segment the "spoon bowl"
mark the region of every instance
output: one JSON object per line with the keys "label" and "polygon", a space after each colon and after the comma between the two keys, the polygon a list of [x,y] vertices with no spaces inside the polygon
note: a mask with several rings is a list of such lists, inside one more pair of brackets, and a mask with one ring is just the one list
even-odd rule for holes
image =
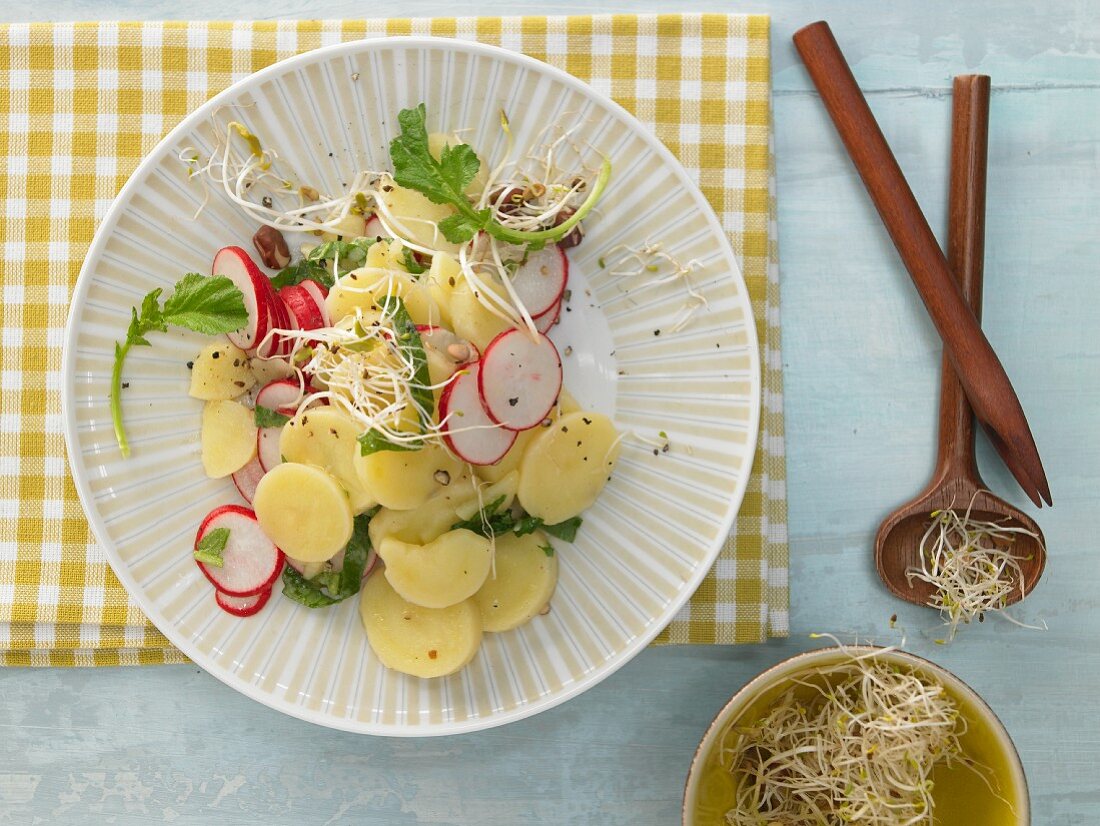
{"label": "spoon bowl", "polygon": [[[1046,565],[1045,541],[1037,523],[1023,511],[991,493],[978,473],[974,451],[974,415],[950,360],[945,356],[942,362],[938,457],[933,479],[921,494],[889,515],[877,531],[875,543],[876,568],[885,585],[896,597],[929,607],[936,591],[932,585],[907,574],[921,567],[921,540],[932,521],[932,513],[942,510],[970,511],[975,518],[1026,530],[1036,536],[1019,533],[1011,546],[1022,573],[1022,582],[1016,583],[1008,598],[1008,605],[1017,602],[1033,590]],[[948,260],[968,304],[979,321],[981,314],[984,240],[985,182],[990,84],[988,75],[970,75],[955,78],[953,93],[952,151],[949,213]]]}
{"label": "spoon bowl", "polygon": [[931,522],[931,513],[944,509],[966,510],[969,506],[973,517],[978,520],[1002,523],[1007,527],[1019,528],[1036,535],[1018,534],[1011,547],[1022,571],[1022,582],[1008,595],[1008,604],[1014,604],[1030,593],[1042,575],[1046,562],[1045,541],[1038,525],[1032,518],[1014,506],[984,489],[970,480],[957,478],[943,480],[890,515],[879,528],[875,546],[876,567],[885,585],[896,597],[928,607],[937,592],[929,582],[907,576],[908,572],[921,567],[921,540]]}

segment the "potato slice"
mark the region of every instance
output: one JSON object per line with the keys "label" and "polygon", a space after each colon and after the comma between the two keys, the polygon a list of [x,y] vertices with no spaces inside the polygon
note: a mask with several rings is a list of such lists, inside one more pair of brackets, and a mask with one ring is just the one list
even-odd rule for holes
{"label": "potato slice", "polygon": [[438,223],[455,212],[454,208],[448,205],[434,203],[418,192],[392,183],[388,192],[383,188],[381,195],[388,214],[382,213],[381,218],[403,237],[414,243],[429,248],[453,253],[458,247],[450,243],[437,229]]}
{"label": "potato slice", "polygon": [[256,456],[257,442],[257,431],[252,410],[235,401],[216,400],[207,402],[203,410],[201,428],[201,458],[205,473],[212,478],[221,478],[236,472]]}
{"label": "potato slice", "polygon": [[519,433],[511,448],[499,461],[491,465],[478,466],[473,469],[478,477],[486,482],[495,483],[519,468],[524,454],[531,441],[543,428],[537,427]]}
{"label": "potato slice", "polygon": [[451,674],[468,664],[476,655],[482,639],[481,615],[475,603],[467,600],[447,608],[435,609],[414,605],[401,598],[384,575],[376,572],[364,584],[360,600],[360,616],[371,647],[384,666],[416,677],[429,678]]}
{"label": "potato slice", "polygon": [[[338,238],[352,239],[364,236],[366,232],[366,219],[360,214],[350,212],[333,225],[333,231],[322,232],[322,240],[327,241],[332,241]],[[329,218],[335,218],[340,211],[335,211]]]}
{"label": "potato slice", "polygon": [[295,372],[288,362],[280,358],[264,359],[254,356],[250,361],[250,367],[258,385],[262,387],[270,382],[294,376]]}
{"label": "potato slice", "polygon": [[433,494],[463,475],[463,465],[438,444],[430,443],[414,451],[397,451],[383,450],[364,456],[355,456],[355,465],[362,486],[371,492],[381,506],[395,510],[407,510],[419,507]]}
{"label": "potato slice", "polygon": [[459,284],[464,281],[458,261],[450,255],[441,252],[434,255],[428,273],[421,279],[426,281],[431,295],[439,310],[441,320],[444,326],[452,329],[452,317],[450,309],[452,294]]}
{"label": "potato slice", "polygon": [[192,362],[189,395],[196,399],[207,400],[225,400],[237,398],[256,384],[256,379],[250,367],[248,356],[244,351],[227,341],[215,341],[204,347]]}
{"label": "potato slice", "polygon": [[548,524],[558,523],[577,515],[593,504],[611,473],[618,455],[618,435],[611,420],[602,414],[581,411],[564,415],[547,428],[542,428],[527,448],[521,463],[518,499],[527,513],[541,518]]}
{"label": "potato slice", "polygon": [[360,448],[357,439],[362,429],[353,419],[336,406],[310,408],[301,412],[285,424],[280,437],[279,450],[285,461],[319,466],[337,479],[346,492],[353,512],[362,513],[378,504],[370,490],[364,486],[355,468],[354,462]]}
{"label": "potato slice", "polygon": [[441,319],[441,313],[431,292],[429,284],[414,278],[406,272],[403,255],[405,249],[400,241],[376,243],[369,248],[364,266],[343,276],[329,292],[325,302],[331,319],[337,321],[353,314],[357,308],[363,311],[369,321],[380,315],[381,300],[388,295],[395,295],[401,298],[414,322],[418,324],[439,324]]}
{"label": "potato slice", "polygon": [[556,586],[558,575],[557,555],[544,550],[552,547],[546,535],[539,531],[518,537],[510,533],[496,538],[495,561],[495,574],[488,577],[474,598],[480,609],[484,630],[492,632],[506,631],[520,626],[531,620],[548,604]]}
{"label": "potato slice", "polygon": [[475,594],[488,576],[492,563],[492,544],[488,538],[468,530],[460,529],[446,532],[425,545],[410,544],[391,537],[384,539],[377,549],[379,556],[385,563],[385,576],[397,592],[407,601],[429,608],[443,608],[462,602]]}
{"label": "potato slice", "polygon": [[289,556],[303,562],[319,562],[329,559],[346,546],[352,535],[353,517],[347,496],[338,481],[328,473],[315,466],[289,462],[275,466],[259,481],[253,501],[253,508],[260,526],[272,541]]}
{"label": "potato slice", "polygon": [[451,529],[453,525],[461,520],[455,512],[453,504],[444,496],[433,496],[421,506],[411,510],[392,510],[384,508],[378,511],[371,519],[369,526],[369,535],[373,546],[377,549],[385,538],[391,537],[403,542],[422,545],[430,542]]}
{"label": "potato slice", "polygon": [[449,308],[452,330],[461,338],[472,342],[483,352],[491,341],[500,333],[514,326],[511,322],[495,315],[482,305],[469,284],[463,280],[451,293]]}
{"label": "potato slice", "polygon": [[456,515],[462,520],[472,519],[482,506],[487,506],[503,496],[503,502],[497,507],[496,512],[500,513],[510,509],[515,499],[519,483],[519,471],[513,471],[496,482],[481,488],[479,498],[477,489],[472,485],[469,493],[455,507]]}

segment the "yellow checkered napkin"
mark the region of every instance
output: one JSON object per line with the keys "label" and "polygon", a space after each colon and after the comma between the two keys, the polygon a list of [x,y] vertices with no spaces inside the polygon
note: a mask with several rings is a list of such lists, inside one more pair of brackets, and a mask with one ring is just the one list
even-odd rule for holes
{"label": "yellow checkered napkin", "polygon": [[787,632],[786,502],[774,191],[771,155],[768,22],[766,17],[669,15],[548,18],[229,23],[14,25],[0,28],[0,186],[3,190],[0,423],[0,661],[7,664],[88,665],[181,661],[182,657],[138,611],[114,576],[89,530],[67,471],[60,407],[62,337],[72,288],[98,221],[136,164],[181,117],[230,84],[282,58],[330,43],[389,34],[430,34],[479,40],[526,53],[572,73],[625,106],[666,143],[698,181],[734,243],[751,293],[761,342],[764,377],[762,433],[751,482],[732,537],[696,595],[659,638],[659,642],[724,643],[757,641]]}

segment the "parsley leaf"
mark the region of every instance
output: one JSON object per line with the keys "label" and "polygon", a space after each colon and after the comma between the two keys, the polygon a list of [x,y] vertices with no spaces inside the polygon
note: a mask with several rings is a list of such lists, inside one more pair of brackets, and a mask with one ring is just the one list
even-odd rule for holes
{"label": "parsley leaf", "polygon": [[116,342],[110,390],[110,408],[116,439],[123,457],[129,457],[130,451],[122,420],[121,402],[122,370],[126,356],[132,346],[151,346],[145,334],[156,331],[165,332],[170,324],[210,335],[231,332],[245,326],[249,320],[243,295],[230,279],[223,276],[208,277],[195,273],[188,273],[177,283],[172,294],[165,300],[162,308],[160,302],[161,288],[154,289],[143,298],[140,310],[132,308],[130,321],[124,342]]}
{"label": "parsley leaf", "polygon": [[276,410],[259,405],[256,405],[254,412],[254,420],[257,427],[260,428],[281,427],[290,421],[291,417],[281,413]]}
{"label": "parsley leaf", "polygon": [[438,226],[442,234],[453,243],[468,241],[478,231],[483,230],[499,240],[512,244],[541,246],[565,237],[590,211],[602,195],[611,173],[611,163],[605,158],[587,197],[574,214],[557,226],[543,230],[526,231],[507,228],[494,219],[490,209],[475,210],[464,192],[481,168],[481,161],[468,145],[445,146],[437,159],[430,152],[426,120],[426,106],[422,103],[415,108],[401,110],[398,116],[401,134],[390,143],[390,154],[394,169],[394,180],[400,186],[417,191],[435,203],[449,205],[456,209],[458,213],[439,222]]}
{"label": "parsley leaf", "polygon": [[198,544],[194,552],[194,558],[198,561],[220,568],[224,565],[223,553],[230,536],[230,528],[216,528],[207,532]]}
{"label": "parsley leaf", "polygon": [[576,516],[562,522],[548,525],[544,524],[541,526],[543,531],[552,536],[567,542],[574,542],[577,532],[583,521],[581,517]]}
{"label": "parsley leaf", "polygon": [[473,180],[480,168],[480,161],[469,145],[445,146],[438,161],[431,155],[426,124],[426,107],[422,102],[414,109],[401,110],[398,116],[401,134],[391,142],[390,153],[394,168],[394,180],[400,186],[418,191],[435,203],[455,205],[459,202],[468,205],[464,190]]}
{"label": "parsley leaf", "polygon": [[437,227],[447,240],[452,243],[463,243],[468,241],[479,231],[485,227],[490,218],[490,213],[488,209],[483,209],[471,215],[457,213],[447,217],[438,222]]}
{"label": "parsley leaf", "polygon": [[554,550],[553,546],[549,544],[543,545],[538,546],[544,553],[548,557],[554,557]]}

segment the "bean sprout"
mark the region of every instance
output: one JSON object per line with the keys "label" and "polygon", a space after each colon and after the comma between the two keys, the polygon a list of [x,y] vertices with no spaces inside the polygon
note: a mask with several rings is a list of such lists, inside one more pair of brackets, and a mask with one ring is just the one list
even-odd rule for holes
{"label": "bean sprout", "polygon": [[804,824],[932,824],[932,769],[940,763],[972,769],[994,791],[984,769],[964,755],[960,739],[967,733],[967,721],[942,684],[911,667],[887,661],[883,655],[895,649],[889,648],[857,655],[841,647],[846,655],[841,662],[791,680],[795,685],[776,700],[762,716],[746,724],[733,724],[723,735],[719,747],[720,765],[735,776],[736,804],[725,816],[729,826],[792,826]]}
{"label": "bean sprout", "polygon": [[1024,598],[1024,577],[1018,556],[1013,552],[1012,545],[1018,535],[1028,536],[1040,543],[1042,537],[1026,528],[1009,524],[1008,520],[988,521],[975,518],[972,511],[977,491],[963,514],[951,508],[934,511],[919,547],[920,568],[911,568],[905,573],[909,583],[918,580],[933,586],[935,592],[927,604],[939,609],[948,631],[947,637],[936,642],[945,643],[953,641],[959,628],[976,618],[982,622],[987,612],[997,612],[1006,619],[1025,628],[1045,630],[1045,623],[1040,626],[1024,625],[1004,611],[1015,590]]}

